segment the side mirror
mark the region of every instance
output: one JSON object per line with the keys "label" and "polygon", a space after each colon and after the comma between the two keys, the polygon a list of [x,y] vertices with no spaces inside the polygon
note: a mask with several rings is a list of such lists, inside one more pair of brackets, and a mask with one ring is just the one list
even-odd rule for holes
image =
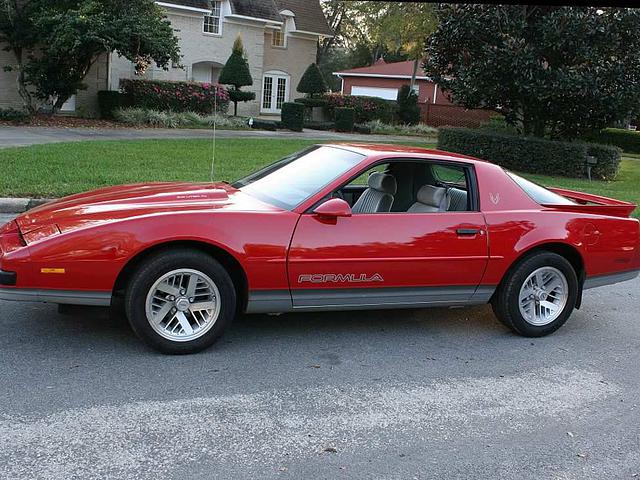
{"label": "side mirror", "polygon": [[319,216],[332,218],[345,217],[352,217],[352,212],[351,208],[348,203],[344,200],[339,198],[331,198],[318,206],[313,212],[315,214]]}

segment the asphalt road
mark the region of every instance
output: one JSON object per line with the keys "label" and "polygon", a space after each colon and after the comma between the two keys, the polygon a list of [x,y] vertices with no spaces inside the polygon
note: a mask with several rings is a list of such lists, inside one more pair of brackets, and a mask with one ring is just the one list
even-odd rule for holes
{"label": "asphalt road", "polygon": [[640,475],[640,281],[636,281],[589,291],[583,306],[558,333],[546,338],[532,340],[515,336],[497,322],[488,307],[352,313],[289,314],[277,317],[249,316],[239,319],[216,347],[195,356],[167,357],[149,350],[134,337],[126,322],[99,309],[80,309],[62,316],[53,305],[0,303],[0,479],[176,478],[217,479],[253,478],[313,479],[425,479],[429,478],[574,479],[635,478]]}
{"label": "asphalt road", "polygon": [[[212,132],[206,129],[186,129],[126,128],[117,129],[101,128],[60,128],[50,127],[0,126],[0,148],[17,147],[53,143],[98,140],[118,140],[211,138]],[[315,140],[322,142],[333,140],[347,142],[379,142],[383,143],[394,142],[406,143],[411,142],[420,142],[434,143],[435,137],[422,137],[379,135],[366,135],[331,132],[306,129],[302,132],[296,132],[281,130],[274,132],[262,130],[218,130],[217,138],[252,138],[305,139]]]}

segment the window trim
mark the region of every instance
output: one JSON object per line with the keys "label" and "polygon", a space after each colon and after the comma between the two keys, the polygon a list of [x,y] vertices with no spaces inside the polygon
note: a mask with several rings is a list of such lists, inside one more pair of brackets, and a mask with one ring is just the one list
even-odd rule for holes
{"label": "window trim", "polygon": [[336,187],[332,189],[320,198],[302,213],[309,214],[313,214],[313,210],[326,200],[328,196],[345,187],[364,173],[369,170],[383,164],[396,163],[425,163],[441,165],[450,165],[465,169],[466,176],[468,184],[468,194],[470,201],[469,210],[463,211],[429,212],[379,212],[374,215],[388,215],[409,214],[413,215],[430,214],[441,214],[480,213],[479,191],[477,181],[477,177],[474,164],[426,158],[396,157],[387,157],[366,165],[363,169],[359,170],[346,181],[341,183]]}
{"label": "window trim", "polygon": [[[214,0],[211,2],[213,7],[215,4],[218,8],[218,16],[213,15],[216,9],[215,7],[209,12],[204,14],[202,18],[202,34],[207,36],[211,36],[220,37],[223,35],[223,23],[222,0]],[[207,24],[207,18],[217,18],[217,24],[218,32],[209,32],[206,30]]]}

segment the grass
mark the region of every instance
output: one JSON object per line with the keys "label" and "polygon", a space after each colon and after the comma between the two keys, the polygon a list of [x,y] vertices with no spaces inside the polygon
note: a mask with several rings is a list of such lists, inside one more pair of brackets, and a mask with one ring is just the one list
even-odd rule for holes
{"label": "grass", "polygon": [[[152,181],[208,181],[211,164],[212,141],[199,139],[168,140],[99,141],[53,144],[0,150],[0,197],[56,197],[116,184]],[[232,181],[282,157],[316,143],[312,140],[272,139],[220,139],[217,143],[215,174],[217,180]],[[594,193],[640,204],[640,159],[629,156],[623,160],[620,174],[616,181],[606,182],[528,174],[524,176],[541,184]],[[633,215],[640,218],[640,208]],[[421,146],[435,147],[424,142]]]}

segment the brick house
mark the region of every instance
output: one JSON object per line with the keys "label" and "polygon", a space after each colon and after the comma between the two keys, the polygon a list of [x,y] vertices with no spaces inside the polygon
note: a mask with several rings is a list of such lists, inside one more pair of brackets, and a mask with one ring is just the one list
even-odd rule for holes
{"label": "brick house", "polygon": [[[390,100],[396,100],[399,89],[404,85],[410,85],[414,66],[414,61],[408,61],[388,63],[381,59],[371,66],[335,72],[333,74],[342,80],[341,92],[346,95],[365,96],[372,96]],[[419,67],[414,88],[417,93],[423,122],[437,127],[447,125],[474,127],[487,120],[493,113],[483,110],[468,110],[452,104],[448,97],[426,74],[423,69]]]}
{"label": "brick house", "polygon": [[[167,71],[153,66],[141,77],[136,76],[133,64],[115,53],[103,55],[92,68],[86,79],[87,88],[69,100],[63,110],[81,115],[95,115],[97,111],[97,91],[102,90],[118,90],[121,78],[135,78],[216,83],[222,67],[231,53],[233,42],[239,34],[242,38],[255,85],[244,89],[256,92],[256,101],[239,104],[239,113],[243,115],[279,115],[282,103],[297,97],[296,87],[306,68],[315,61],[318,39],[332,34],[318,0],[166,0],[155,2],[164,9],[179,39],[182,59],[181,66],[173,65]],[[21,104],[15,85],[15,73],[0,71],[0,107],[20,108]],[[0,65],[12,63],[11,53],[0,50]]]}

